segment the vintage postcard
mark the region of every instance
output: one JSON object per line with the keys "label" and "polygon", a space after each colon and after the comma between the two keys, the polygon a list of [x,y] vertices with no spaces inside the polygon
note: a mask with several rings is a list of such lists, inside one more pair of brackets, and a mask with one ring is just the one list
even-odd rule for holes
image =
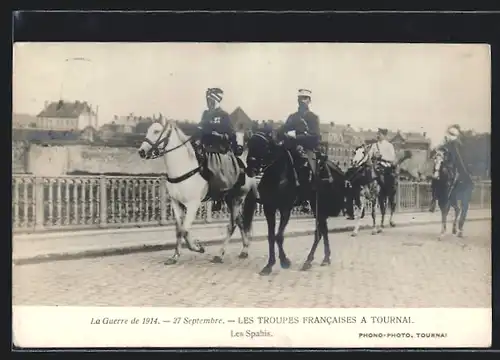
{"label": "vintage postcard", "polygon": [[350,348],[419,347],[488,347],[491,342],[491,165],[490,161],[491,63],[489,46],[480,44],[328,43],[15,43],[14,50],[12,135],[13,339],[17,347],[308,347]]}

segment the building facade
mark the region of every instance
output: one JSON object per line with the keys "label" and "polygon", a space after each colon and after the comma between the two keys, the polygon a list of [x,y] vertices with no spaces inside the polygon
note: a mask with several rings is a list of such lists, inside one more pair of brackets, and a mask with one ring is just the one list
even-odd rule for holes
{"label": "building facade", "polygon": [[71,131],[80,131],[89,126],[97,128],[98,124],[98,108],[93,109],[92,106],[85,101],[78,101],[70,102],[61,100],[56,102],[46,102],[43,110],[36,116],[36,128],[44,130]]}

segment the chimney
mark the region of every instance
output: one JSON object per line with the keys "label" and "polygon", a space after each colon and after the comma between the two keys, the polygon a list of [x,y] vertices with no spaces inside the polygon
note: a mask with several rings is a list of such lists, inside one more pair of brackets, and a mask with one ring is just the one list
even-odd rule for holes
{"label": "chimney", "polygon": [[423,136],[426,137],[427,133],[428,132],[423,132]]}
{"label": "chimney", "polygon": [[98,127],[98,117],[99,109],[99,105],[96,106],[95,115],[95,129],[99,128]]}
{"label": "chimney", "polygon": [[45,100],[44,105],[44,109],[47,109],[49,104],[49,101]]}

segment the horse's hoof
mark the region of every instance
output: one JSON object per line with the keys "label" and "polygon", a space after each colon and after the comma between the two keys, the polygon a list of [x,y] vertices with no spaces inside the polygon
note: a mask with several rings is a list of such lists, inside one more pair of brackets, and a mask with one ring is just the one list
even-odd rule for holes
{"label": "horse's hoof", "polygon": [[378,233],[382,233],[383,231],[382,227],[381,229],[380,227],[377,231],[377,235]]}
{"label": "horse's hoof", "polygon": [[352,232],[350,236],[353,237],[355,237],[359,234],[357,232],[353,232],[353,234]]}
{"label": "horse's hoof", "polygon": [[381,228],[385,228],[385,225],[383,224],[379,227]]}
{"label": "horse's hoof", "polygon": [[330,266],[331,264],[331,260],[328,258],[326,258],[322,261],[321,266]]}
{"label": "horse's hoof", "polygon": [[223,263],[223,260],[221,256],[214,256],[212,260],[211,261],[212,263],[216,263],[220,264]]}
{"label": "horse's hoof", "polygon": [[198,252],[202,254],[205,253],[205,248],[200,244],[198,244],[199,248]]}
{"label": "horse's hoof", "polygon": [[457,229],[453,228],[455,229],[452,229],[452,233],[453,235],[457,234]]}
{"label": "horse's hoof", "polygon": [[391,227],[396,227],[396,226],[395,222],[391,221],[390,224]]}
{"label": "horse's hoof", "polygon": [[378,231],[376,230],[372,230],[371,234],[374,235],[378,234]]}
{"label": "horse's hoof", "polygon": [[440,234],[437,239],[438,240],[440,241],[441,240],[444,238],[445,234]]}
{"label": "horse's hoof", "polygon": [[270,275],[272,271],[272,268],[268,266],[266,266],[260,271],[259,275],[264,276]]}
{"label": "horse's hoof", "polygon": [[286,258],[282,260],[280,260],[280,264],[283,269],[289,269],[291,265],[291,261],[287,258]]}
{"label": "horse's hoof", "polygon": [[239,258],[241,259],[245,259],[248,258],[248,253],[246,252],[242,252],[239,254]]}
{"label": "horse's hoof", "polygon": [[167,265],[173,265],[177,263],[177,259],[173,258],[170,258],[166,260],[164,264]]}
{"label": "horse's hoof", "polygon": [[312,263],[308,261],[306,261],[303,265],[301,269],[302,271],[306,271],[312,268]]}
{"label": "horse's hoof", "polygon": [[464,236],[462,231],[459,231],[457,235],[459,238],[463,238]]}

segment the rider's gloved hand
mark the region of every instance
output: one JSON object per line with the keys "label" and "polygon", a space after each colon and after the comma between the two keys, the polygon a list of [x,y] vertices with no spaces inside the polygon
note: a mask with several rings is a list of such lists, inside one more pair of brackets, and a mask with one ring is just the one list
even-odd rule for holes
{"label": "rider's gloved hand", "polygon": [[296,131],[294,130],[290,131],[288,131],[288,132],[284,134],[289,137],[294,138],[296,137]]}

